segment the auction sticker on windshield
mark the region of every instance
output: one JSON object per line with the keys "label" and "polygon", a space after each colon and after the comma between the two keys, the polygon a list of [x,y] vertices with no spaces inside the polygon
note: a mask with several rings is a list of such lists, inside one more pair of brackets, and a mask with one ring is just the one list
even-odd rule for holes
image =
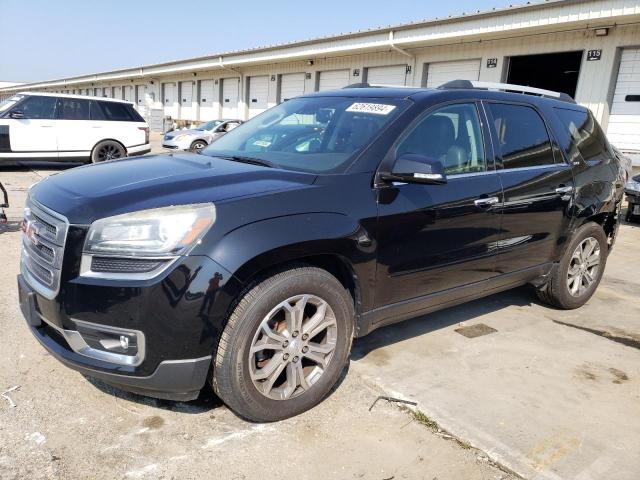
{"label": "auction sticker on windshield", "polygon": [[380,104],[372,103],[355,103],[346,109],[347,112],[368,113],[380,115],[387,115],[393,111],[397,107],[393,105]]}

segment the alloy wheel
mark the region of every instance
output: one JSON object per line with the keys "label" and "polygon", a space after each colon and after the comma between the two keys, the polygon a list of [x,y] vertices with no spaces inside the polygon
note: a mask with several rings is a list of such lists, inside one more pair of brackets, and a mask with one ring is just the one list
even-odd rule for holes
{"label": "alloy wheel", "polygon": [[106,161],[114,159],[121,158],[122,157],[122,153],[121,149],[117,146],[113,144],[105,144],[98,150],[97,155],[99,161]]}
{"label": "alloy wheel", "polygon": [[252,382],[259,392],[270,399],[279,400],[286,400],[297,397],[309,389],[323,375],[332,359],[337,343],[337,322],[333,311],[326,301],[314,295],[305,294],[291,297],[277,305],[265,316],[253,338],[249,352],[249,371]]}
{"label": "alloy wheel", "polygon": [[581,296],[597,279],[601,258],[601,254],[599,242],[593,237],[588,237],[579,244],[573,253],[570,261],[567,276],[567,286],[570,294],[575,297]]}

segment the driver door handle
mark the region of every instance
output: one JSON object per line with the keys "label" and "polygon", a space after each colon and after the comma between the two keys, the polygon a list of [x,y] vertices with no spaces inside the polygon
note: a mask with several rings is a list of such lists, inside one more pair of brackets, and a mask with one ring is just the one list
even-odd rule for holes
{"label": "driver door handle", "polygon": [[489,207],[499,202],[499,201],[498,197],[488,197],[486,198],[480,198],[475,200],[474,203],[477,207]]}
{"label": "driver door handle", "polygon": [[555,192],[558,194],[562,195],[569,194],[573,192],[573,186],[561,186],[557,188],[556,187]]}

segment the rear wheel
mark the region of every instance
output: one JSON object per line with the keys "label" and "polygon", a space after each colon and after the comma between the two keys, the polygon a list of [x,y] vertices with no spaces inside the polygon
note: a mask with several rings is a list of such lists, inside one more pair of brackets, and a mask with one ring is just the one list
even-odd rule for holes
{"label": "rear wheel", "polygon": [[95,163],[122,158],[126,156],[126,151],[120,143],[112,140],[108,140],[98,143],[94,148],[91,157],[92,162]]}
{"label": "rear wheel", "polygon": [[191,145],[190,147],[190,151],[197,153],[201,151],[203,149],[209,145],[203,140],[195,140]]}
{"label": "rear wheel", "polygon": [[294,416],[311,408],[321,401],[336,383],[348,359],[352,342],[354,317],[353,302],[349,294],[337,279],[324,270],[312,267],[300,267],[278,273],[257,284],[243,296],[232,313],[222,335],[214,362],[213,385],[216,394],[239,415],[254,421],[274,421]]}
{"label": "rear wheel", "polygon": [[601,226],[591,221],[579,228],[568,246],[562,259],[552,273],[548,282],[538,290],[538,296],[544,302],[562,309],[575,309],[585,304],[591,297],[599,284],[603,274],[606,262],[608,245],[606,235]]}

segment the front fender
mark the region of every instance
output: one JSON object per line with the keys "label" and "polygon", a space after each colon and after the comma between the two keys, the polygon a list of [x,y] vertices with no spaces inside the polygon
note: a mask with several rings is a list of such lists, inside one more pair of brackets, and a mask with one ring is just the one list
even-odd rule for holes
{"label": "front fender", "polygon": [[[356,221],[346,215],[335,213],[306,213],[267,219],[249,224],[231,231],[216,243],[208,254],[210,258],[224,266],[241,282],[245,284],[258,273],[281,264],[316,256],[329,255],[339,258],[356,277],[356,282],[364,285],[375,279],[375,247],[368,232]],[[367,305],[369,298],[362,298],[363,304]],[[368,297],[368,288],[363,294]]]}

